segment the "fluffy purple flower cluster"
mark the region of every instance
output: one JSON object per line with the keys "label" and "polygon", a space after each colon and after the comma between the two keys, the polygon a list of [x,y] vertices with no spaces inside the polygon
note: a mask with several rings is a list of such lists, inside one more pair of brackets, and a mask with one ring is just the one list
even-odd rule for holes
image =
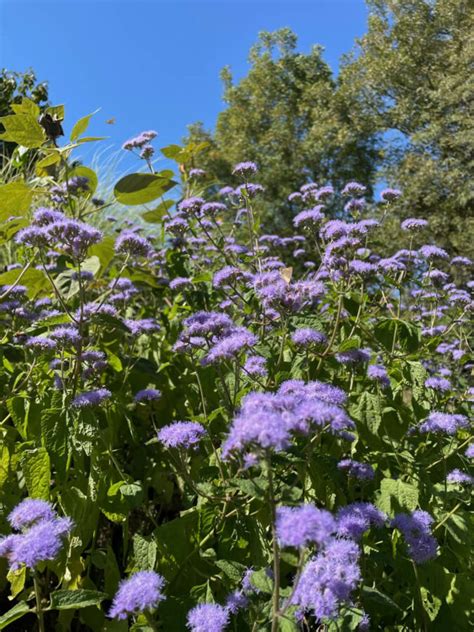
{"label": "fluffy purple flower cluster", "polygon": [[359,480],[371,480],[375,477],[375,473],[371,465],[359,462],[355,460],[351,459],[344,459],[338,462],[338,467],[339,469],[347,472],[349,476],[350,476]]}
{"label": "fluffy purple flower cluster", "polygon": [[149,240],[142,236],[131,230],[124,230],[117,238],[115,242],[115,251],[120,254],[128,255],[134,257],[140,257],[149,258],[153,253],[153,247]]}
{"label": "fluffy purple flower cluster", "polygon": [[164,580],[162,576],[152,570],[136,572],[128,579],[121,582],[113,600],[111,608],[109,612],[109,617],[121,620],[125,619],[129,616],[138,614],[155,609],[161,601],[165,599],[162,590],[164,586]]}
{"label": "fluffy purple flower cluster", "polygon": [[358,541],[366,531],[372,526],[380,527],[384,526],[386,518],[385,514],[376,508],[372,503],[366,502],[355,502],[339,509],[337,513],[337,531],[339,536],[351,538]]}
{"label": "fluffy purple flower cluster", "polygon": [[431,432],[436,433],[445,433],[449,435],[454,435],[459,428],[464,428],[468,426],[468,421],[467,417],[461,414],[454,414],[438,412],[432,412],[427,418],[419,427],[419,431],[423,433],[427,433]]}
{"label": "fluffy purple flower cluster", "polygon": [[326,542],[322,550],[309,560],[302,572],[291,599],[291,603],[297,606],[301,612],[312,614],[319,622],[337,617],[340,605],[348,601],[351,593],[357,586],[361,578],[360,568],[358,562],[360,554],[359,546],[353,540],[333,538]]}
{"label": "fluffy purple flower cluster", "polygon": [[42,500],[26,498],[8,515],[8,520],[13,529],[22,532],[9,535],[0,540],[0,557],[7,557],[11,570],[15,570],[24,565],[29,568],[33,569],[41,562],[51,561],[57,558],[63,546],[64,540],[71,531],[73,524],[70,518],[59,518],[50,503]]}
{"label": "fluffy purple flower cluster", "polygon": [[403,534],[408,546],[408,553],[416,563],[424,563],[436,557],[437,543],[431,532],[431,526],[433,519],[426,511],[420,510],[416,510],[410,514],[403,513],[396,515],[392,522],[392,526],[396,528]]}
{"label": "fluffy purple flower cluster", "polygon": [[188,448],[196,446],[206,433],[206,431],[202,425],[196,422],[190,422],[178,421],[163,427],[158,433],[158,440],[168,448]]}
{"label": "fluffy purple flower cluster", "polygon": [[111,397],[112,393],[108,389],[104,388],[93,390],[81,393],[75,396],[72,402],[72,406],[76,408],[86,408],[98,406]]}
{"label": "fluffy purple flower cluster", "polygon": [[353,422],[342,407],[346,396],[340,389],[320,382],[310,382],[306,384],[297,380],[283,382],[277,393],[250,393],[244,398],[239,414],[234,418],[228,435],[223,445],[222,451],[224,458],[229,458],[231,453],[244,453],[255,448],[266,450],[283,451],[289,447],[293,436],[306,435],[319,430],[324,430],[350,440],[354,437],[347,431],[355,427]]}
{"label": "fluffy purple flower cluster", "polygon": [[206,603],[197,605],[188,612],[187,619],[187,626],[190,632],[222,632],[229,623],[229,610],[218,604]]}
{"label": "fluffy purple flower cluster", "polygon": [[201,311],[184,320],[184,329],[175,346],[175,350],[183,352],[194,350],[205,350],[206,354],[200,362],[204,365],[209,365],[235,359],[242,351],[254,347],[257,343],[257,337],[244,327],[237,327],[230,317],[222,313]]}
{"label": "fluffy purple flower cluster", "polygon": [[66,217],[62,212],[48,208],[39,208],[34,214],[32,225],[19,231],[14,239],[17,243],[32,247],[54,247],[59,249],[79,260],[85,259],[89,247],[100,242],[104,236],[100,231],[84,222]]}
{"label": "fluffy purple flower cluster", "polygon": [[337,529],[336,522],[330,512],[325,510],[316,508],[313,504],[306,504],[296,507],[281,506],[276,509],[276,531],[281,547],[291,547],[302,548],[314,543],[320,546],[327,542],[332,535],[336,533]]}
{"label": "fluffy purple flower cluster", "polygon": [[147,146],[157,135],[156,131],[151,130],[149,131],[145,131],[141,133],[137,136],[130,139],[125,142],[122,146],[123,149],[131,151],[134,149],[142,149]]}
{"label": "fluffy purple flower cluster", "polygon": [[319,331],[309,328],[302,328],[297,330],[292,334],[291,338],[293,342],[296,346],[306,348],[323,345],[327,343],[327,339],[326,335]]}

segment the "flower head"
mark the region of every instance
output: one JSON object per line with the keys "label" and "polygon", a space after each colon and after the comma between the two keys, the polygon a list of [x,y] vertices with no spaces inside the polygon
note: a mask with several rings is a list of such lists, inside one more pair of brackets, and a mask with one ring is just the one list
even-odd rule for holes
{"label": "flower head", "polygon": [[196,445],[206,433],[204,427],[200,424],[196,422],[188,422],[180,421],[165,426],[158,432],[158,440],[167,447],[179,447],[188,448]]}
{"label": "flower head", "polygon": [[139,571],[131,576],[130,578],[121,582],[118,590],[114,597],[112,606],[109,612],[110,617],[118,619],[125,619],[130,615],[136,615],[156,608],[165,598],[162,592],[164,581],[163,577],[154,571]]}
{"label": "flower head", "polygon": [[229,610],[221,605],[208,603],[209,604],[199,604],[189,611],[187,617],[187,626],[191,632],[222,632],[229,623]]}

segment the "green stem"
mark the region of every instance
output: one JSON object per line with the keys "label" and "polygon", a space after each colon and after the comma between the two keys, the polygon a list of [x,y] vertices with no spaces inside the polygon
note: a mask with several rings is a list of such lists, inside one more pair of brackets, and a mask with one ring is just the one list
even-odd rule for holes
{"label": "green stem", "polygon": [[273,592],[273,598],[272,619],[271,632],[278,632],[279,628],[279,624],[278,622],[280,614],[280,554],[276,530],[276,503],[272,469],[270,455],[267,460],[267,468],[269,488],[269,499],[271,512],[272,530],[273,564],[274,585]]}
{"label": "green stem", "polygon": [[38,621],[38,626],[39,632],[45,632],[44,617],[41,602],[41,593],[38,578],[36,573],[34,573],[33,578],[36,603],[36,613]]}
{"label": "green stem", "polygon": [[424,606],[423,601],[419,576],[417,567],[415,562],[412,559],[412,563],[414,571],[416,582],[418,592],[418,596],[421,610],[422,628],[423,632],[427,632],[428,628],[426,613]]}

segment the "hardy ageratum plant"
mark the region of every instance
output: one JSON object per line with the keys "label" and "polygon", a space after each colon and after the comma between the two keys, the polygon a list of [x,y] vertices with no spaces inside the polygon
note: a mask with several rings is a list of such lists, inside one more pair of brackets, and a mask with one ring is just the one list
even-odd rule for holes
{"label": "hardy ageratum plant", "polygon": [[[409,218],[401,224],[399,244],[384,243],[386,223],[397,223],[403,196],[396,188],[382,191],[380,202],[365,199],[366,186],[353,181],[339,191],[327,183],[304,182],[290,197],[293,231],[272,235],[261,222],[258,166],[248,161],[235,166],[231,187],[199,172],[195,147],[163,147],[163,155],[179,164],[183,197],[165,198],[175,181],[170,170],[155,172],[155,131],[144,132],[124,145],[149,173],[129,174],[117,182],[112,195],[96,187],[97,177],[88,167],[65,162],[80,139],[81,124],[66,147],[43,146],[36,149],[48,172],[21,183],[35,203],[19,217],[4,218],[0,238],[11,239],[0,280],[2,423],[0,501],[11,524],[0,525],[0,549],[6,560],[1,599],[14,601],[0,623],[31,627],[30,576],[35,580],[40,630],[64,627],[99,630],[118,625],[167,630],[305,631],[316,629],[472,630],[469,584],[471,537],[468,509],[473,459],[471,420],[472,261],[429,244],[426,218]],[[116,203],[134,207],[122,221],[106,207]]]}

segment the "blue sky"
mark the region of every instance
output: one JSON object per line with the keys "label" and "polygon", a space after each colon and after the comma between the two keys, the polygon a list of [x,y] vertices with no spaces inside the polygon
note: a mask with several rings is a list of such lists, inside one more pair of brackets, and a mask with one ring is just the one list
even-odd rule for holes
{"label": "blue sky", "polygon": [[[299,48],[304,52],[317,43],[324,46],[326,60],[336,72],[341,55],[352,47],[355,38],[365,33],[367,14],[364,0],[79,0],[0,0],[0,66],[13,70],[35,69],[39,80],[49,80],[51,101],[66,104],[66,132],[79,117],[101,108],[90,129],[93,134],[109,136],[108,146],[119,147],[124,140],[144,129],[156,129],[159,133],[157,147],[180,141],[189,123],[200,119],[210,128],[223,106],[219,71],[225,65],[231,65],[235,78],[244,75],[247,69],[247,54],[259,31],[290,26],[299,37]],[[113,117],[117,120],[114,125],[107,125],[105,121]]]}

